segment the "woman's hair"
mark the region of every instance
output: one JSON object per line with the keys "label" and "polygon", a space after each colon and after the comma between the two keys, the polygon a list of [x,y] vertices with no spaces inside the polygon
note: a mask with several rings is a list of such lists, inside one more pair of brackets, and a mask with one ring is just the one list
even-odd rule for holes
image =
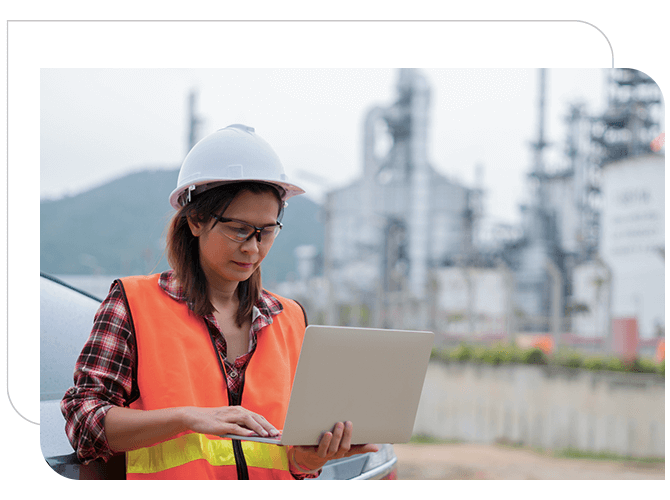
{"label": "woman's hair", "polygon": [[[170,221],[167,234],[166,251],[168,262],[175,272],[175,276],[182,287],[189,308],[196,314],[202,316],[213,312],[214,308],[207,294],[207,281],[200,262],[198,238],[193,235],[188,223],[188,219],[206,224],[211,220],[211,213],[222,215],[237,195],[244,191],[258,194],[269,192],[276,196],[278,203],[278,214],[277,221],[281,220],[283,212],[283,204],[280,193],[272,185],[256,182],[239,182],[212,188],[196,196],[176,213]],[[253,307],[261,292],[261,270],[259,266],[248,280],[239,283],[237,290],[239,301],[239,306],[236,318],[237,325],[241,326],[251,315]]]}

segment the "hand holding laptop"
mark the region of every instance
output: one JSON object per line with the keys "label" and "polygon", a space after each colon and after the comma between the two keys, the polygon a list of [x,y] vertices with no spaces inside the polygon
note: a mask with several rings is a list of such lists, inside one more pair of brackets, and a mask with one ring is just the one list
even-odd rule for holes
{"label": "hand holding laptop", "polygon": [[375,452],[379,450],[378,446],[373,444],[357,445],[351,445],[351,438],[353,430],[353,426],[351,422],[338,422],[331,431],[324,433],[317,446],[294,446],[291,458],[298,467],[306,472],[319,470],[330,460],[371,452]]}

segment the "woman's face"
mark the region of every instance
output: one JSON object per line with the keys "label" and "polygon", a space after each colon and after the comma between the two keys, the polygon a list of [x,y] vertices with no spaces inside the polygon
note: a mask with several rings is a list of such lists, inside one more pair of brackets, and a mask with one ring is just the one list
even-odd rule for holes
{"label": "woman's face", "polygon": [[[216,287],[223,287],[247,280],[260,265],[271,247],[273,240],[263,239],[259,243],[255,236],[244,242],[240,243],[231,240],[217,227],[221,224],[212,219],[206,223],[193,222],[189,218],[189,225],[194,236],[198,237],[199,241],[200,263],[210,285]],[[271,192],[254,193],[243,191],[235,197],[222,216],[226,218],[244,222],[257,227],[276,225],[279,208],[277,197]]]}

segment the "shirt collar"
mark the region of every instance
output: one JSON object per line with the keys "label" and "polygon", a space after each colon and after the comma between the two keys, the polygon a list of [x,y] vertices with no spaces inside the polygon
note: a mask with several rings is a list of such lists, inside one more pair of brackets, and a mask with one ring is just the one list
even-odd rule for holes
{"label": "shirt collar", "polygon": [[[281,302],[265,290],[261,290],[260,297],[253,306],[252,321],[255,323],[258,316],[263,317],[268,323],[272,323],[272,317],[280,313],[283,309]],[[181,285],[176,278],[174,270],[169,270],[160,274],[159,279],[159,286],[172,298],[179,301],[185,301],[186,299],[183,289]]]}

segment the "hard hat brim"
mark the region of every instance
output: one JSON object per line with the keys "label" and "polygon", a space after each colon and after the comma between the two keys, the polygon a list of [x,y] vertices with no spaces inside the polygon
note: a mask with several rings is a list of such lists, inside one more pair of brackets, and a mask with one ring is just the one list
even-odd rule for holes
{"label": "hard hat brim", "polygon": [[211,189],[225,185],[246,182],[267,184],[278,188],[283,202],[294,196],[300,195],[306,193],[303,189],[293,184],[278,181],[263,179],[245,179],[223,180],[214,179],[201,179],[196,183],[178,187],[170,194],[169,199],[170,204],[176,211],[186,204],[186,199],[190,186],[196,186],[191,194],[196,195]]}

